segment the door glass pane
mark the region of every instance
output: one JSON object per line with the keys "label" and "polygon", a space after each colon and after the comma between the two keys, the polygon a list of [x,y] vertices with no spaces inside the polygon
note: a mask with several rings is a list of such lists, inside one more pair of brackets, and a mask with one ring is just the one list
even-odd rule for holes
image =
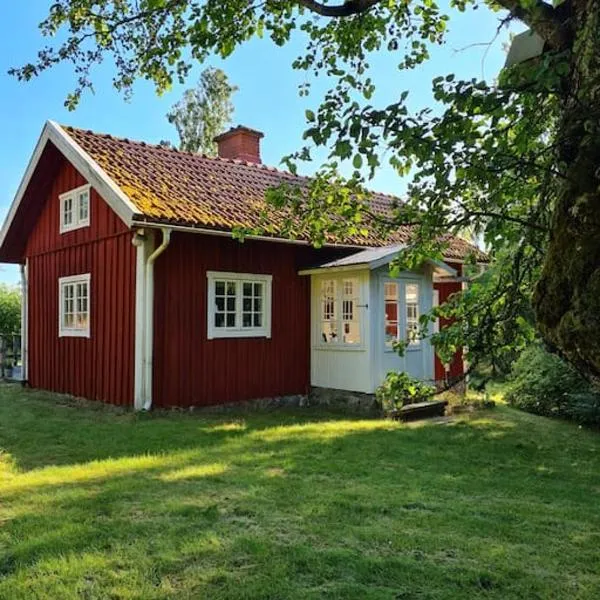
{"label": "door glass pane", "polygon": [[399,313],[398,308],[398,283],[394,282],[385,282],[384,287],[384,317],[385,321],[384,336],[386,345],[391,346],[399,337],[399,321],[398,317]]}
{"label": "door glass pane", "polygon": [[406,334],[406,338],[410,345],[419,345],[419,284],[406,284],[405,298],[406,304],[406,326],[407,330]]}

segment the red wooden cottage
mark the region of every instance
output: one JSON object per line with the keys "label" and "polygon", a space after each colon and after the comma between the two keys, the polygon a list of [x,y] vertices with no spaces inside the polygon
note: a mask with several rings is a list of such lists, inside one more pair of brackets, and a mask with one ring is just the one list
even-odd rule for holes
{"label": "red wooden cottage", "polygon": [[[462,261],[474,248],[461,239],[452,239],[444,263],[429,261],[419,270],[392,279],[386,266],[408,233],[401,231],[385,246],[377,239],[344,239],[317,251],[304,241],[255,237],[242,244],[231,238],[232,227],[257,224],[266,190],[284,181],[294,183],[295,177],[260,164],[260,133],[240,126],[218,137],[218,159],[46,123],[0,234],[0,261],[22,265],[24,297],[23,342],[23,376],[30,386],[137,408],[203,405],[306,394],[311,386],[372,393],[389,369],[403,369],[423,379],[443,379],[444,367],[435,359],[429,342],[416,336],[418,315],[460,288]],[[390,349],[394,338],[410,339],[407,355],[401,359]],[[379,211],[388,209],[392,198],[376,194],[373,201]],[[458,354],[449,370],[453,377],[462,374],[462,359]]]}

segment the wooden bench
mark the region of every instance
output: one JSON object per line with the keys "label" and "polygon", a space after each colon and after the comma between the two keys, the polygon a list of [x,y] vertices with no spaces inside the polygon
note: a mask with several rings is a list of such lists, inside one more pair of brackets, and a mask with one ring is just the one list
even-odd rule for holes
{"label": "wooden bench", "polygon": [[446,400],[440,400],[436,401],[429,401],[406,405],[391,414],[392,418],[403,421],[409,421],[435,417],[444,416],[446,407],[448,403]]}

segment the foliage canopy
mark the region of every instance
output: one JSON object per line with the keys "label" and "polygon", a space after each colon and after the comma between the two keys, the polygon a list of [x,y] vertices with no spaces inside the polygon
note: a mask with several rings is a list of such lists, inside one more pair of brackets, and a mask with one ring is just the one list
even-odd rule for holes
{"label": "foliage canopy", "polygon": [[5,284],[0,284],[0,333],[5,334],[10,334],[19,333],[21,329],[21,294],[19,289]]}
{"label": "foliage canopy", "polygon": [[[334,82],[316,109],[307,112],[306,146],[285,161],[293,171],[299,161],[310,161],[315,146],[331,150],[302,203],[297,202],[297,190],[282,189],[271,195],[272,202],[292,202],[318,245],[335,228],[362,232],[369,207],[365,184],[385,160],[409,182],[406,202],[398,205],[394,218],[377,223],[383,231],[407,224],[414,228],[414,242],[400,260],[412,265],[426,253],[443,252],[443,233],[470,230],[481,234],[495,261],[494,271],[450,307],[463,323],[440,333],[435,341],[441,352],[459,344],[469,348],[469,360],[475,364],[481,352],[517,347],[531,337],[531,323],[523,316],[533,301],[536,327],[550,345],[591,378],[600,379],[600,170],[600,4],[595,0],[567,0],[550,4],[542,0],[451,0],[444,10],[433,0],[351,0],[341,3],[313,0],[55,0],[40,28],[46,36],[62,33],[60,44],[41,49],[37,60],[12,72],[25,81],[58,63],[72,60],[79,79],[66,104],[75,106],[84,90],[91,86],[92,68],[110,55],[116,63],[114,86],[128,94],[139,76],[153,81],[158,92],[165,92],[175,80],[184,81],[193,63],[215,54],[225,58],[250,38],[268,36],[279,47],[298,34],[306,40],[306,51],[295,60],[292,67],[318,75],[327,74]],[[369,61],[374,53],[389,52],[400,71],[418,68],[429,56],[431,47],[445,42],[448,22],[456,11],[473,10],[483,5],[501,13],[501,25],[519,19],[545,40],[543,56],[503,71],[496,85],[477,80],[459,81],[450,72],[433,80],[433,90],[442,110],[409,110],[408,91],[398,90],[398,100],[384,107],[373,102],[376,83],[371,77]],[[347,182],[338,176],[341,162],[350,160],[354,173]],[[299,93],[309,94],[311,83],[305,83]]]}
{"label": "foliage canopy", "polygon": [[234,108],[230,98],[238,88],[230,84],[226,75],[221,69],[207,68],[201,74],[197,87],[185,91],[181,100],[175,104],[167,115],[167,120],[176,127],[180,139],[179,150],[215,156],[217,149],[214,138],[221,133],[230,121]]}

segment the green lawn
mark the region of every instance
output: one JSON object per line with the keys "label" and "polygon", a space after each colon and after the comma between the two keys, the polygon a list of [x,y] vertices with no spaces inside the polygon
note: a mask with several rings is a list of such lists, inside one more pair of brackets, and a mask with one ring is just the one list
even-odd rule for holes
{"label": "green lawn", "polygon": [[600,598],[600,434],[503,408],[445,425],[407,425],[307,411],[217,415],[181,414],[136,415],[10,386],[0,386],[0,579],[0,599],[119,599],[123,598],[304,599]]}

